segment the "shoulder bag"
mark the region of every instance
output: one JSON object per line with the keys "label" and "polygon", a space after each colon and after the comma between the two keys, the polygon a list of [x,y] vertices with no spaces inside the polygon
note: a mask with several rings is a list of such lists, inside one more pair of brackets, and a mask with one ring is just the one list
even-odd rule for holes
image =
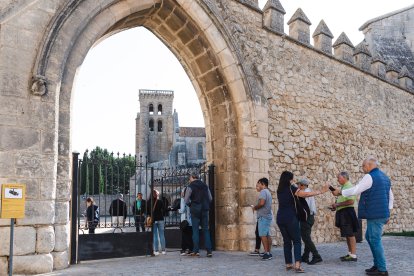
{"label": "shoulder bag", "polygon": [[308,218],[309,214],[305,207],[303,205],[299,198],[299,197],[294,195],[292,190],[290,186],[289,188],[291,193],[294,200],[295,209],[296,211],[296,215],[299,221],[306,222]]}
{"label": "shoulder bag", "polygon": [[[151,216],[147,216],[145,222],[145,226],[147,227],[151,227],[153,223],[153,220]],[[153,208],[152,213],[154,212],[156,205],[158,200],[156,200],[156,201]]]}

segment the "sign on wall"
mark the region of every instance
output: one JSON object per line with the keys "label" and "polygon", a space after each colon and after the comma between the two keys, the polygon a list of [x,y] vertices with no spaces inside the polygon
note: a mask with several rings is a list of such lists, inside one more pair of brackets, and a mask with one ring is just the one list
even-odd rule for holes
{"label": "sign on wall", "polygon": [[26,184],[3,184],[1,194],[1,209],[0,218],[24,218],[25,214],[25,206]]}

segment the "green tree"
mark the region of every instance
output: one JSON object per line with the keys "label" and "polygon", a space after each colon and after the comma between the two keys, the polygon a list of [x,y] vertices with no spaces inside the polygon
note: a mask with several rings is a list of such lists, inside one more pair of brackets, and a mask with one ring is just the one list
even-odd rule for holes
{"label": "green tree", "polygon": [[120,156],[119,153],[115,156],[106,149],[97,147],[90,152],[85,151],[82,161],[81,168],[81,177],[80,190],[81,194],[97,194],[99,193],[114,194],[118,193],[129,194],[129,185],[130,179],[135,173],[135,157],[130,155],[125,155]]}

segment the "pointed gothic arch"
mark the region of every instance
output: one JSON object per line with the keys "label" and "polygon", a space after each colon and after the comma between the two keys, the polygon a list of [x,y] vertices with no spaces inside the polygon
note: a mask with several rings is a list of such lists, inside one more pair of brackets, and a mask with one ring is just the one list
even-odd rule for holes
{"label": "pointed gothic arch", "polygon": [[[153,32],[179,59],[194,85],[204,115],[206,130],[207,161],[217,167],[216,181],[221,184],[216,189],[217,206],[216,239],[217,248],[226,249],[247,249],[250,245],[250,239],[244,231],[225,231],[230,227],[235,227],[240,224],[239,214],[245,211],[243,207],[246,203],[246,198],[237,196],[223,206],[223,195],[227,194],[229,189],[237,189],[236,195],[252,185],[249,180],[257,173],[268,173],[249,168],[252,161],[247,152],[255,140],[259,145],[264,137],[259,138],[254,126],[263,119],[265,124],[267,116],[256,116],[257,113],[266,114],[267,110],[260,99],[251,93],[250,77],[246,77],[243,63],[227,29],[220,23],[222,19],[216,16],[213,4],[207,4],[202,1],[163,0],[123,1],[105,0],[101,3],[70,0],[53,20],[45,39],[46,43],[41,46],[34,70],[34,82],[44,81],[38,86],[48,92],[44,96],[46,100],[59,99],[56,128],[58,135],[57,140],[59,145],[57,182],[70,184],[70,136],[71,96],[74,79],[77,71],[91,47],[112,34],[132,27],[143,26]],[[263,158],[263,164],[267,164],[268,160]]]}

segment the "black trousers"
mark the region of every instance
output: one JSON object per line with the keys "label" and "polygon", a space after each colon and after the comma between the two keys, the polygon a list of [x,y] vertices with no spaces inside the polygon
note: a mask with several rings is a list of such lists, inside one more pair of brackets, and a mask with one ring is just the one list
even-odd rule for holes
{"label": "black trousers", "polygon": [[145,232],[145,216],[135,216],[134,218],[135,220],[136,232],[140,232],[140,229],[142,229],[142,232]]}
{"label": "black trousers", "polygon": [[305,246],[303,255],[301,256],[305,259],[309,259],[309,254],[312,253],[313,257],[320,257],[320,256],[311,238],[312,227],[314,223],[314,216],[312,215],[311,214],[306,222],[300,222],[301,233],[301,237],[303,241]]}
{"label": "black trousers", "polygon": [[183,251],[186,250],[192,251],[193,249],[192,231],[192,226],[187,226],[185,229],[181,230],[182,234],[181,244],[181,248]]}
{"label": "black trousers", "polygon": [[259,236],[258,227],[258,221],[256,224],[255,237],[256,235],[256,243],[255,250],[258,251],[260,250],[261,244],[261,237]]}

